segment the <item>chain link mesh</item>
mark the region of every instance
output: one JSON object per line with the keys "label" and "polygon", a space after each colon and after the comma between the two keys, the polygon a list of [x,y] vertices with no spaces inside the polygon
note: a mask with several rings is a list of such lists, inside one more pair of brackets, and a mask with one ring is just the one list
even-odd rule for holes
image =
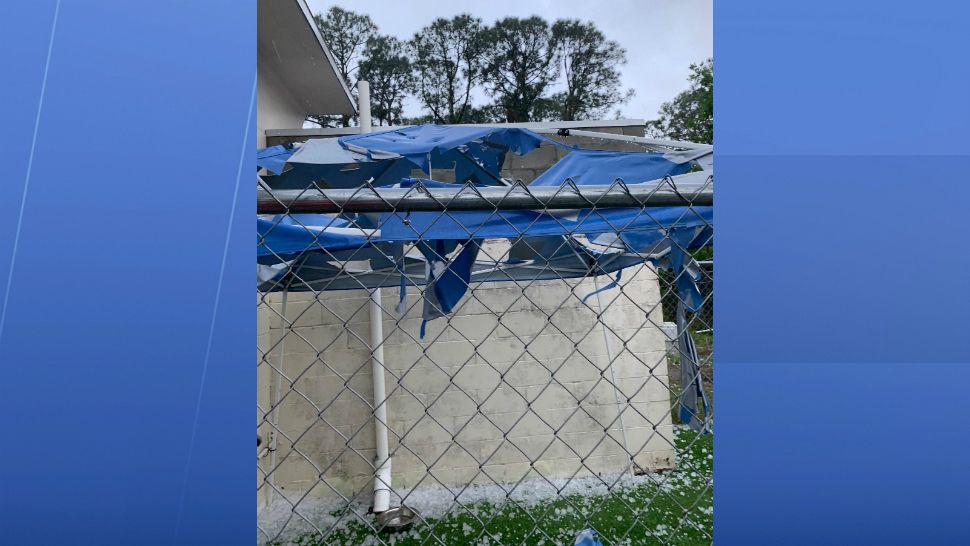
{"label": "chain link mesh", "polygon": [[[685,248],[668,236],[661,243],[698,258],[701,305],[685,306],[676,274],[650,255],[611,271],[599,261],[569,255],[578,246],[595,247],[592,236],[573,227],[578,214],[604,221],[621,240],[631,227],[654,223],[662,234],[667,227],[650,205],[629,201],[622,223],[615,223],[616,197],[630,193],[621,180],[600,193],[615,199],[608,209],[592,199],[572,209],[538,210],[555,219],[565,234],[550,245],[519,224],[505,221],[504,203],[481,199],[477,213],[516,231],[514,237],[489,238],[441,198],[436,212],[414,212],[406,199],[391,201],[380,187],[355,191],[388,212],[366,214],[351,200],[337,204],[324,189],[312,188],[300,193],[328,203],[327,225],[310,225],[302,215],[275,215],[259,241],[276,267],[258,291],[257,503],[259,544],[572,544],[582,530],[592,528],[601,544],[711,544],[713,513],[713,424],[708,414],[700,427],[683,424],[684,394],[697,387],[712,397],[713,283],[708,239],[696,248]],[[428,293],[435,264],[452,264],[474,244],[476,261],[459,300],[450,309]],[[305,230],[304,248],[277,253],[267,241],[281,228]],[[319,238],[327,231],[355,230],[368,239],[365,247],[336,249]],[[463,236],[452,246],[425,237],[441,221],[460,228]],[[411,238],[392,245],[377,237],[392,222],[412,229]],[[390,489],[391,512],[373,514],[374,489]],[[386,427],[388,458],[380,461],[377,436]],[[385,397],[375,401],[375,369],[384,376]],[[284,212],[294,204],[268,193]],[[521,252],[550,259],[522,262]],[[699,216],[689,201],[682,218]],[[432,216],[431,222],[413,222],[419,213]],[[374,353],[381,353],[383,365],[375,368]],[[455,192],[477,192],[468,184]],[[414,195],[432,195],[416,186]],[[375,338],[375,315],[381,322]]]}

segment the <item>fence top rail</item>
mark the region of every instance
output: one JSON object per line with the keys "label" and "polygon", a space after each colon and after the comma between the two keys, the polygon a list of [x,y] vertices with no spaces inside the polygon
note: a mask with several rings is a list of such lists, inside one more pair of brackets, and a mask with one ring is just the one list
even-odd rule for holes
{"label": "fence top rail", "polygon": [[654,183],[627,185],[620,182],[602,186],[578,186],[569,182],[560,187],[530,187],[519,183],[509,186],[476,187],[468,184],[449,188],[429,188],[419,184],[410,188],[364,187],[351,189],[257,190],[257,214],[310,213],[423,212],[470,210],[490,210],[571,209],[682,206],[713,206],[713,181],[710,175],[704,182],[675,183],[669,178]]}

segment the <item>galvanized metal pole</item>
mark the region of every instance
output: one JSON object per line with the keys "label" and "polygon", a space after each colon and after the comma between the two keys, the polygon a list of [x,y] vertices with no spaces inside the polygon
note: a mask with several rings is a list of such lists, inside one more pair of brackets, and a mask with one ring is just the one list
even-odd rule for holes
{"label": "galvanized metal pole", "polygon": [[453,188],[428,188],[421,186],[409,188],[374,188],[368,187],[349,189],[257,191],[257,209],[260,214],[300,213],[432,212],[471,210],[531,210],[682,206],[709,206],[713,204],[713,175],[707,172],[699,171],[654,182],[629,185],[543,187],[505,186],[476,187],[469,185],[457,185]]}
{"label": "galvanized metal pole", "polygon": [[[713,149],[712,145],[692,142],[625,135],[619,135],[595,131],[568,129],[568,135],[607,140],[637,143],[652,147],[667,148],[675,148],[693,150],[698,150]],[[535,133],[556,135],[560,133],[561,129],[533,129]]]}

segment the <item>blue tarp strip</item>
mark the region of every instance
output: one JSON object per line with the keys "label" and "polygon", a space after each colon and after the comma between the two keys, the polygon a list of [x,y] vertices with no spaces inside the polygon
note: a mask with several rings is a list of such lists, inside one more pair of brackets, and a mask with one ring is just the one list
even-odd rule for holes
{"label": "blue tarp strip", "polygon": [[587,150],[574,150],[553,165],[531,182],[530,186],[561,186],[568,178],[578,185],[609,185],[620,178],[627,184],[639,183],[687,173],[691,167],[689,163],[679,165],[666,159],[660,153],[640,153]]}
{"label": "blue tarp strip", "polygon": [[279,145],[257,150],[257,167],[265,169],[275,174],[279,175],[284,171],[285,163],[293,154],[295,150],[292,146],[287,146]]}
{"label": "blue tarp strip", "polygon": [[[470,154],[485,163],[487,167],[497,173],[498,169],[494,163],[495,155],[485,153],[485,147],[497,147],[521,155],[526,154],[539,147],[542,142],[553,141],[524,129],[515,128],[444,126],[427,124],[407,128],[340,137],[339,141],[343,146],[368,151],[369,158],[379,158],[388,153],[403,156],[427,173],[428,169],[429,154],[440,153],[462,147],[467,147]],[[475,144],[474,141],[479,141],[484,144]]]}
{"label": "blue tarp strip", "polygon": [[620,280],[621,280],[622,270],[618,270],[617,274],[615,279],[611,279],[611,282],[601,288],[597,289],[583,297],[581,301],[585,302],[591,297],[598,294],[611,289],[617,287]]}

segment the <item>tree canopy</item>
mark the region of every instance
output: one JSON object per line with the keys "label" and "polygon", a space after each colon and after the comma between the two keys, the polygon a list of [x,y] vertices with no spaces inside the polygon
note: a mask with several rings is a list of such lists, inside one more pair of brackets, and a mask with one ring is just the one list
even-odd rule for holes
{"label": "tree canopy", "polygon": [[680,93],[671,101],[663,104],[660,110],[658,119],[647,123],[647,130],[651,136],[694,142],[713,144],[713,60],[709,58],[703,62],[690,65],[689,85],[688,89]]}
{"label": "tree canopy", "polygon": [[[434,20],[406,41],[381,34],[369,16],[332,6],[324,15],[314,17],[343,77],[353,87],[359,78],[370,81],[373,116],[380,125],[425,121],[444,124],[467,123],[579,120],[602,118],[625,103],[635,94],[621,85],[621,68],[626,62],[626,50],[603,33],[594,23],[562,18],[551,23],[540,16],[502,18],[490,26],[468,13]],[[661,107],[658,119],[646,123],[649,134],[680,140],[711,142],[713,137],[713,68],[711,58],[690,67],[689,88]],[[403,119],[404,106],[411,96],[423,109],[422,114],[410,119]],[[321,124],[333,124],[333,119],[314,119]],[[349,116],[339,120],[347,126]]]}
{"label": "tree canopy", "polygon": [[562,67],[565,90],[554,95],[554,101],[558,106],[559,118],[563,120],[589,119],[603,116],[608,109],[628,101],[634,95],[632,90],[621,91],[619,67],[626,63],[626,52],[617,42],[606,39],[605,35],[592,23],[575,20],[559,20],[552,26],[552,40]]}
{"label": "tree canopy", "polygon": [[364,58],[359,67],[359,78],[368,81],[371,87],[372,115],[378,121],[379,125],[401,123],[404,100],[410,91],[413,80],[411,61],[408,56],[405,43],[394,37],[377,35],[370,38],[364,51]]}
{"label": "tree canopy", "polygon": [[353,86],[357,80],[356,76],[361,56],[365,46],[370,38],[377,34],[377,27],[368,15],[360,14],[334,6],[328,10],[324,16],[315,15],[314,20],[334,58],[339,72],[348,85]]}
{"label": "tree canopy", "polygon": [[503,111],[506,122],[521,122],[533,120],[536,107],[558,75],[558,67],[555,61],[556,51],[548,23],[537,15],[524,19],[509,17],[498,21],[483,34],[485,57],[485,72],[488,76],[483,83],[488,94],[496,99],[496,104]]}
{"label": "tree canopy", "polygon": [[415,90],[419,100],[436,123],[466,123],[473,107],[472,103],[473,91],[482,78],[483,28],[481,19],[462,13],[451,19],[438,18],[415,34],[410,44],[416,80]]}
{"label": "tree canopy", "polygon": [[[377,32],[377,27],[368,16],[333,6],[323,16],[314,14],[314,21],[334,58],[337,69],[344,81],[350,86],[351,94],[356,98],[356,83],[361,56],[366,44]],[[350,126],[351,116],[310,116],[311,120],[323,126],[339,125]]]}

